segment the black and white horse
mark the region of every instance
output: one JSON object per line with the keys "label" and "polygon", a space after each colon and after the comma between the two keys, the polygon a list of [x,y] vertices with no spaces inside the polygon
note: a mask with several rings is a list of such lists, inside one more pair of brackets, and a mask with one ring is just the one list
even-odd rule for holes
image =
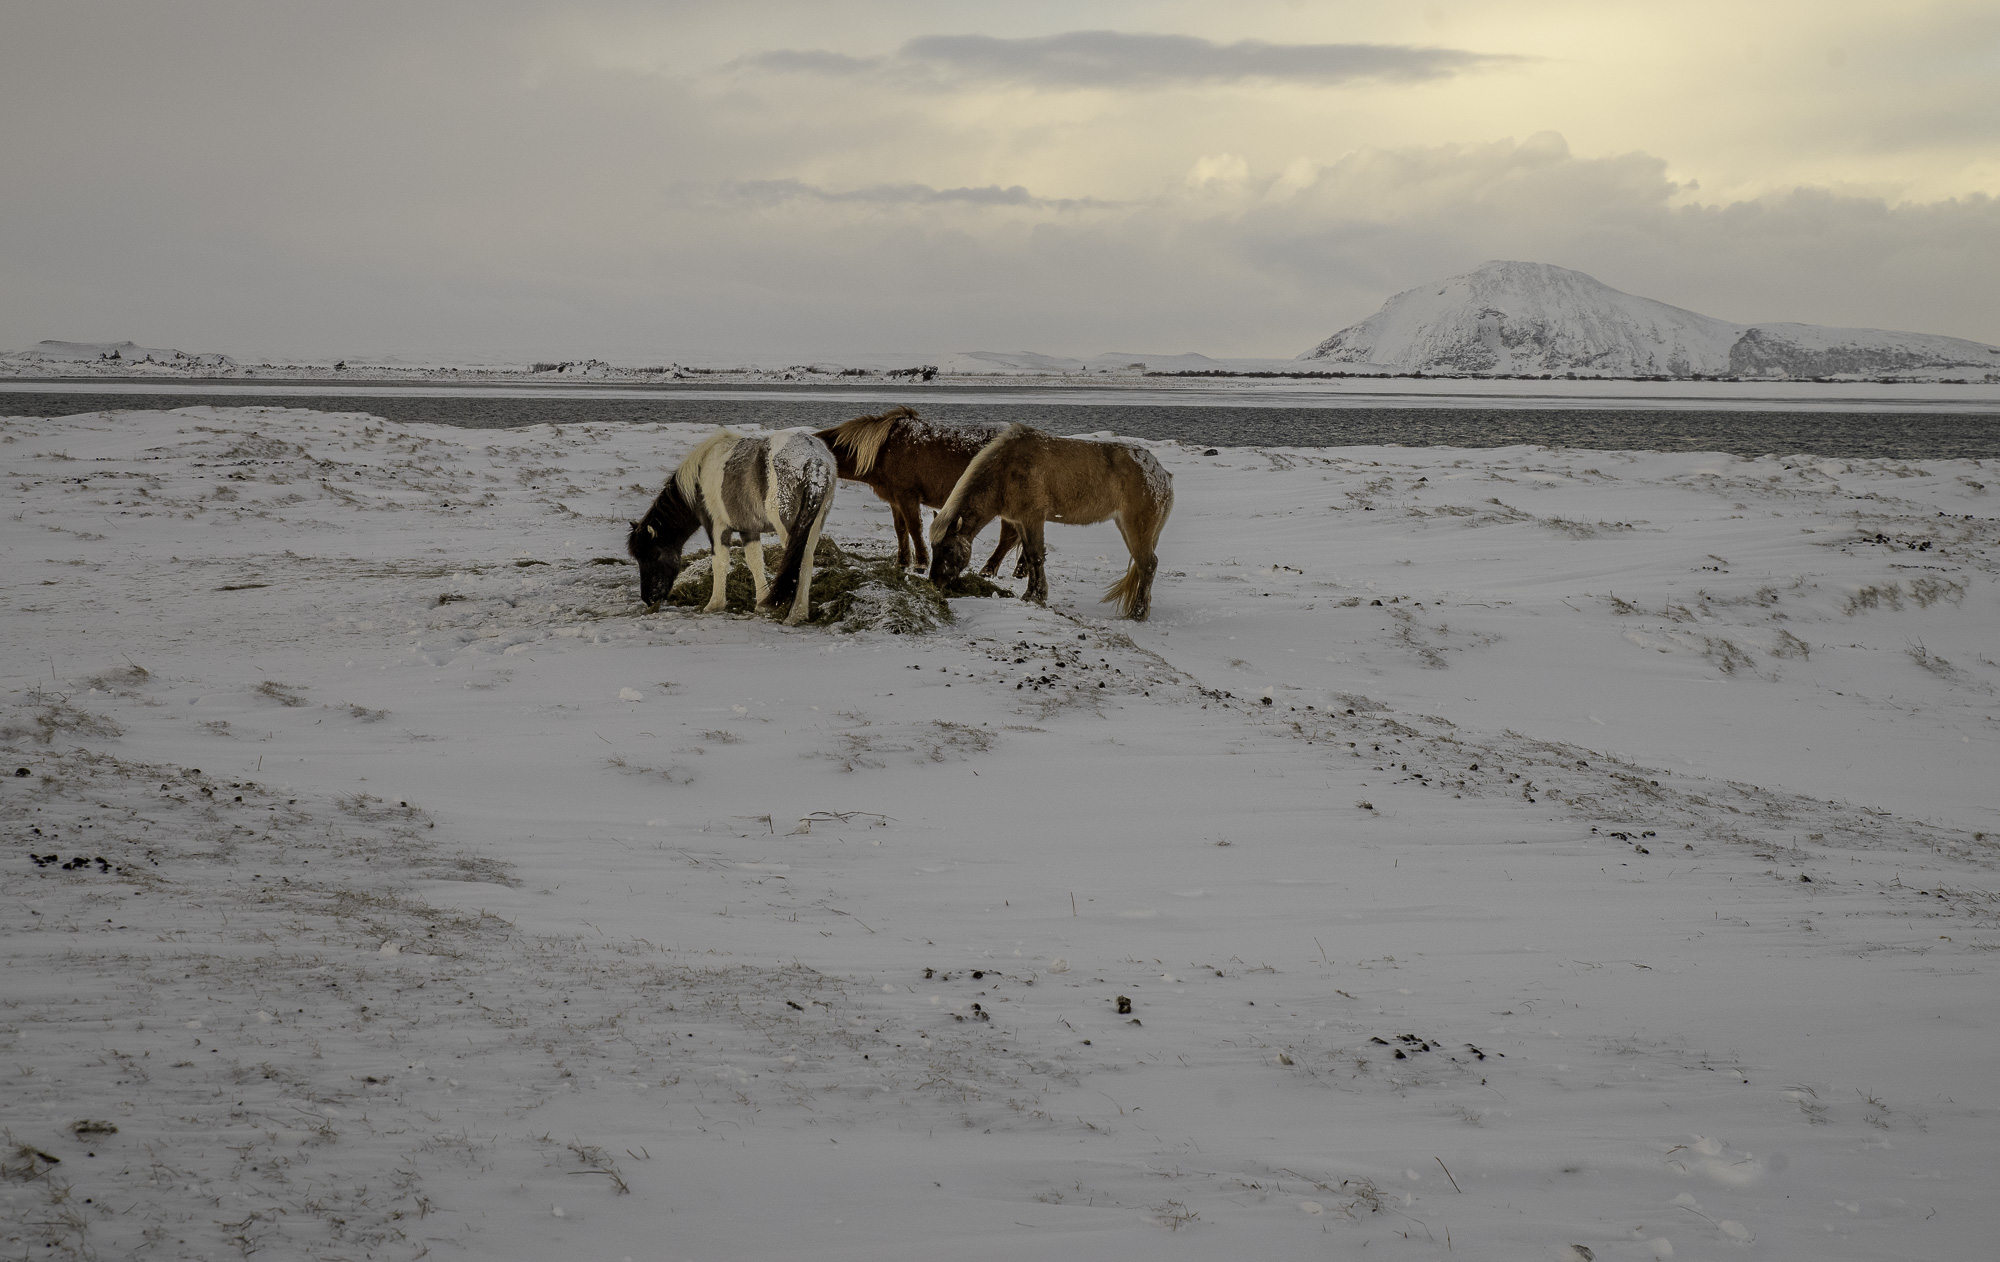
{"label": "black and white horse", "polygon": [[[705,611],[714,613],[725,607],[730,537],[740,537],[760,608],[774,608],[791,602],[785,625],[796,625],[808,615],[814,552],[838,482],[838,464],[827,446],[808,429],[791,429],[751,437],[721,429],[701,442],[684,458],[645,516],[632,524],[627,550],[639,565],[642,601],[656,605],[669,594],[683,567],[681,548],[697,528],[706,530],[713,550],[713,592]],[[778,572],[767,586],[760,535],[774,531],[783,550]]]}

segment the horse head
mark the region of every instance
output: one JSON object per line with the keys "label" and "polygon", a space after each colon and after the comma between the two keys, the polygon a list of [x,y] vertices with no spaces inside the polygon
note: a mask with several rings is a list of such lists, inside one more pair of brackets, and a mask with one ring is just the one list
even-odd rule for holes
{"label": "horse head", "polygon": [[641,601],[649,605],[657,605],[667,597],[684,566],[680,550],[680,540],[667,541],[655,526],[642,519],[633,523],[628,538],[628,552],[639,566]]}
{"label": "horse head", "polygon": [[952,530],[942,538],[933,538],[929,578],[932,583],[941,586],[954,580],[968,568],[972,554],[972,537],[960,530]]}

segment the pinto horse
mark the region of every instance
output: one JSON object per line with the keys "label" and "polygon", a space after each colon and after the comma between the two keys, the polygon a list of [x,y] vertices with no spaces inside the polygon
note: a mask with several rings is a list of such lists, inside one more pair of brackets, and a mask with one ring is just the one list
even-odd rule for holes
{"label": "pinto horse", "polygon": [[[921,506],[941,507],[975,455],[1008,428],[1003,423],[975,421],[941,422],[925,421],[916,411],[900,405],[876,416],[862,416],[816,432],[838,459],[840,478],[862,482],[891,506],[897,535],[899,566],[923,569],[929,564],[922,522]],[[1012,525],[1003,521],[999,545],[982,571],[991,577],[1018,540]]]}
{"label": "pinto horse", "polygon": [[[706,530],[713,550],[713,592],[705,611],[716,612],[725,607],[730,537],[741,538],[760,609],[791,603],[784,624],[796,625],[808,615],[814,551],[837,486],[837,464],[825,444],[805,429],[790,429],[751,437],[720,429],[688,452],[645,516],[632,524],[627,550],[639,565],[642,601],[653,606],[668,596],[684,565],[680,549],[697,528]],[[760,535],[775,531],[783,552],[778,571],[767,587]]]}
{"label": "pinto horse", "polygon": [[1084,525],[1114,519],[1132,558],[1127,573],[1107,590],[1102,602],[1118,602],[1124,615],[1143,622],[1150,613],[1150,588],[1157,566],[1156,545],[1173,505],[1172,478],[1148,449],[1131,444],[1059,437],[1016,423],[974,456],[933,522],[931,580],[940,585],[956,577],[969,564],[973,537],[996,516],[1020,532],[1023,564],[1029,580],[1025,598],[1043,604],[1048,599],[1043,531],[1045,521]]}

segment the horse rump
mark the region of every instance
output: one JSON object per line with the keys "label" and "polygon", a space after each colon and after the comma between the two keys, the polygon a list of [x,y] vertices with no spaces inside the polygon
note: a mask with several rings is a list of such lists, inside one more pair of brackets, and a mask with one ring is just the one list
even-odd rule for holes
{"label": "horse rump", "polygon": [[804,577],[834,495],[838,478],[828,477],[822,485],[809,478],[801,481],[798,488],[798,511],[791,522],[786,523],[787,531],[785,546],[778,569],[761,604],[764,608],[779,608],[797,601],[802,582],[810,582]]}

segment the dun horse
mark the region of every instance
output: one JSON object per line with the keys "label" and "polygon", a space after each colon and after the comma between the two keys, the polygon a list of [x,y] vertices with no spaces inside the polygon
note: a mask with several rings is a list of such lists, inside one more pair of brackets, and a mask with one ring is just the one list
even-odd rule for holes
{"label": "dun horse", "polygon": [[[859,417],[816,433],[838,459],[840,478],[864,483],[892,507],[897,536],[899,566],[923,568],[929,564],[921,516],[921,506],[941,507],[976,453],[1007,430],[1003,423],[973,421],[940,423],[923,420],[912,408],[898,406],[880,415]],[[984,568],[985,575],[995,575],[1004,556],[1015,546],[1018,537],[1010,524],[1003,522],[999,545]]]}
{"label": "dun horse", "polygon": [[942,584],[957,576],[969,564],[973,538],[996,516],[1019,531],[1029,581],[1025,598],[1044,604],[1047,598],[1043,528],[1046,521],[1083,525],[1114,519],[1131,556],[1129,570],[1104,595],[1103,602],[1118,602],[1124,615],[1143,621],[1150,613],[1150,588],[1157,567],[1156,544],[1173,506],[1171,476],[1148,450],[1134,445],[1064,438],[1016,423],[973,458],[932,524],[932,582]]}
{"label": "dun horse", "polygon": [[[721,429],[697,445],[682,461],[645,516],[632,524],[627,550],[639,565],[642,601],[655,605],[669,594],[683,567],[681,548],[698,527],[706,531],[713,549],[713,593],[705,610],[713,613],[725,607],[730,537],[741,538],[760,608],[773,608],[791,602],[785,625],[795,625],[807,617],[815,547],[832,502],[837,481],[837,464],[825,444],[804,428],[751,437]],[[774,530],[783,551],[777,574],[767,586],[760,534]]]}

